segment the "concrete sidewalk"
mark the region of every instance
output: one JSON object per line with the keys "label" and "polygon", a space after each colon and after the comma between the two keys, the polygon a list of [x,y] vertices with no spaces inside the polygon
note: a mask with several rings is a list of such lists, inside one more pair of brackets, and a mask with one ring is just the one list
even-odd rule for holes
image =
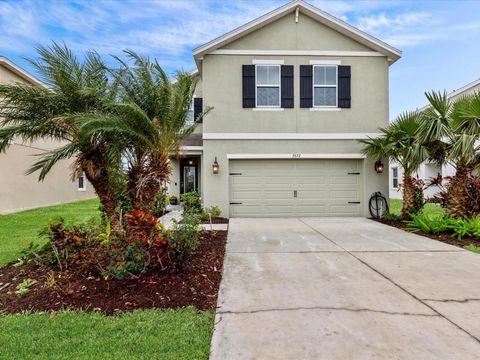
{"label": "concrete sidewalk", "polygon": [[480,352],[480,256],[476,254],[369,220],[360,218],[307,218],[303,219],[231,219],[223,277],[219,296],[211,359],[409,359],[478,359]]}

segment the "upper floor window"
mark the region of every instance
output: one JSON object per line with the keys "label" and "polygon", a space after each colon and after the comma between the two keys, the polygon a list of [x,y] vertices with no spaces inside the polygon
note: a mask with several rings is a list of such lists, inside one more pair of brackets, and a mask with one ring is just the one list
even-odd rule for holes
{"label": "upper floor window", "polygon": [[337,71],[337,66],[333,66],[315,65],[313,68],[313,107],[337,107],[337,78],[338,80]]}
{"label": "upper floor window", "polygon": [[190,104],[189,111],[188,111],[186,120],[187,124],[193,124],[195,119],[194,116],[194,97],[192,97],[192,100]]}
{"label": "upper floor window", "polygon": [[256,65],[256,77],[256,107],[280,107],[280,65]]}
{"label": "upper floor window", "polygon": [[392,188],[397,189],[399,186],[398,167],[392,167]]}

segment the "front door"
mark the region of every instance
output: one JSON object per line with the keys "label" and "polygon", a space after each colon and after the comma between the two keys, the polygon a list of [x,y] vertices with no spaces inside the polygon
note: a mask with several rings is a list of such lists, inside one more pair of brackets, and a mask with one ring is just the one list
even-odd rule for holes
{"label": "front door", "polygon": [[181,159],[180,174],[180,194],[191,192],[198,192],[198,159],[194,157],[190,158],[185,158]]}
{"label": "front door", "polygon": [[192,192],[196,191],[196,166],[184,166],[183,169],[183,181],[184,187],[183,192],[185,193]]}

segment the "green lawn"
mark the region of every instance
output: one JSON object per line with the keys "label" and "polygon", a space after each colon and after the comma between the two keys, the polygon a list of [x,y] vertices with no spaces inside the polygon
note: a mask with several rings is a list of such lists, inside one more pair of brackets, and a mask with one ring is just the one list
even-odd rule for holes
{"label": "green lawn", "polygon": [[100,314],[69,312],[54,314],[0,315],[0,346],[2,359],[139,359],[188,360],[208,358],[214,316],[212,312],[197,313],[193,307],[175,310],[157,311],[137,311],[109,317]]}
{"label": "green lawn", "polygon": [[31,241],[40,241],[38,232],[46,227],[50,220],[63,217],[67,223],[78,222],[83,222],[95,216],[100,216],[98,199],[88,200],[26,211],[5,215],[0,215],[0,267],[17,259],[20,251],[28,246]]}
{"label": "green lawn", "polygon": [[[424,208],[424,212],[426,212],[430,215],[442,215],[444,214],[444,210],[440,205],[436,204],[427,203]],[[391,214],[400,215],[403,203],[402,200],[396,199],[390,199],[390,212]]]}
{"label": "green lawn", "polygon": [[[192,308],[165,311],[155,310],[128,312],[120,316],[106,316],[96,313],[69,312],[54,314],[34,314],[0,315],[0,358],[5,359],[176,359],[208,359],[214,312],[199,312]],[[67,223],[83,222],[100,214],[98,210],[99,202],[95,199],[91,200],[38,209],[0,216],[0,267],[17,259],[20,251],[32,241],[39,241],[38,232],[47,226],[50,220],[63,217]]]}

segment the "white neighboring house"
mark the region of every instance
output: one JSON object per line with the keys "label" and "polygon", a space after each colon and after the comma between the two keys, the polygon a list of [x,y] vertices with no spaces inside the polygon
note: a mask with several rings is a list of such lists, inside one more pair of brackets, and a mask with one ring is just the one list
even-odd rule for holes
{"label": "white neighboring house", "polygon": [[[440,174],[444,177],[447,176],[451,176],[455,174],[455,169],[452,165],[448,164],[441,167],[433,163],[425,162],[418,169],[414,176],[423,180],[428,183],[431,178]],[[394,162],[390,162],[389,171],[389,197],[395,199],[402,199],[402,194],[401,185],[403,177],[403,170],[400,165]],[[480,90],[480,78],[458,89],[453,91],[447,95],[450,100],[455,100],[464,95],[471,94]],[[425,197],[430,197],[436,194],[439,190],[434,187],[430,187],[425,192]],[[427,109],[428,105],[418,109],[421,111]]]}

